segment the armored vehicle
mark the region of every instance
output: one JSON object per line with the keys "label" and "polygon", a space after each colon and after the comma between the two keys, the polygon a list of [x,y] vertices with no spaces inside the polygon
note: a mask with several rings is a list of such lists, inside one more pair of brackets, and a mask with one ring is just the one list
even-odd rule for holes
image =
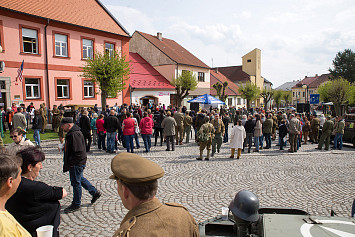
{"label": "armored vehicle", "polygon": [[259,202],[257,197],[253,193],[243,190],[236,194],[229,206],[229,212],[227,216],[218,216],[208,220],[199,224],[200,237],[210,236],[229,237],[276,237],[280,236],[295,237],[316,237],[320,236],[331,237],[355,237],[355,218],[331,216],[325,217],[311,215],[303,210],[288,208],[259,208]]}

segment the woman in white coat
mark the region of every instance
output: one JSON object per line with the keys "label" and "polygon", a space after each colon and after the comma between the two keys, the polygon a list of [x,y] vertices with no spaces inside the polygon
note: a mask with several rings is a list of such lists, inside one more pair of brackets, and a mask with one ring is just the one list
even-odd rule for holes
{"label": "woman in white coat", "polygon": [[246,132],[244,126],[242,126],[242,121],[240,120],[238,120],[236,126],[234,126],[231,132],[231,139],[230,143],[231,149],[231,154],[230,158],[234,158],[235,149],[238,149],[237,155],[237,159],[239,159],[243,148],[244,139],[246,138]]}

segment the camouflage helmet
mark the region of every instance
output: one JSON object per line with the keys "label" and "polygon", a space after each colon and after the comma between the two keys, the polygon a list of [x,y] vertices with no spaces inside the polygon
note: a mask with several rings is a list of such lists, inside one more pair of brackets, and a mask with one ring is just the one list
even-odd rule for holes
{"label": "camouflage helmet", "polygon": [[243,220],[247,221],[251,221],[253,222],[258,220],[259,218],[258,212],[259,206],[259,201],[257,197],[254,193],[251,192],[246,190],[242,190],[237,193],[234,198],[231,202],[229,206],[229,208],[235,216],[236,216]]}

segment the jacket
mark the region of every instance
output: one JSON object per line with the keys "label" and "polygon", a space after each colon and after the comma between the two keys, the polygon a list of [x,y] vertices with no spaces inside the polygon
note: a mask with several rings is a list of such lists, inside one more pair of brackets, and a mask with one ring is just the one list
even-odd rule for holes
{"label": "jacket", "polygon": [[63,172],[65,172],[69,171],[69,168],[78,165],[86,165],[87,158],[85,140],[83,135],[78,126],[74,124],[73,126],[66,135],[65,139],[64,154]]}
{"label": "jacket", "polygon": [[91,129],[93,130],[97,130],[96,123],[97,118],[93,118],[90,123],[91,123]]}
{"label": "jacket", "polygon": [[179,112],[176,112],[173,117],[175,120],[177,124],[177,125],[181,125],[182,127],[183,123],[184,117],[183,113]]}
{"label": "jacket", "polygon": [[141,121],[139,125],[140,130],[141,134],[145,134],[152,135],[152,131],[153,131],[152,129],[154,125],[154,124],[153,120],[149,117],[144,117]]}
{"label": "jacket", "polygon": [[301,126],[300,122],[297,118],[293,117],[289,122],[289,133],[292,134],[298,134],[301,130]]}
{"label": "jacket", "polygon": [[262,134],[262,126],[263,126],[261,122],[261,120],[260,120],[256,121],[256,123],[254,129],[254,137],[258,137],[262,136],[263,132]]}
{"label": "jacket", "polygon": [[345,124],[344,120],[341,120],[340,122],[339,120],[335,127],[335,132],[340,134],[344,134],[344,130]]}
{"label": "jacket", "polygon": [[266,119],[264,123],[262,125],[263,134],[270,134],[272,133],[273,123],[273,119],[271,118],[267,118],[269,119]]}
{"label": "jacket", "polygon": [[163,114],[159,113],[160,114],[154,115],[153,119],[154,117],[154,128],[162,128],[161,125],[161,124],[165,117]]}
{"label": "jacket", "polygon": [[217,119],[213,119],[211,122],[215,129],[215,133],[217,134],[221,133],[222,135],[223,136],[225,132],[225,126],[222,120],[221,119],[215,120]]}
{"label": "jacket", "polygon": [[102,132],[106,133],[104,126],[103,128],[104,122],[104,120],[102,119],[97,119],[96,122],[97,133]]}
{"label": "jacket", "polygon": [[116,116],[112,115],[110,115],[105,118],[103,127],[105,128],[107,132],[111,133],[115,132],[121,127],[120,124],[119,120]]}
{"label": "jacket", "polygon": [[243,149],[243,146],[244,140],[246,137],[246,132],[244,127],[242,126],[237,125],[233,127],[231,133],[230,147],[236,149]]}
{"label": "jacket", "polygon": [[12,119],[13,127],[14,128],[22,127],[20,128],[25,129],[26,129],[27,125],[27,121],[26,120],[25,115],[24,115],[21,113],[17,113],[15,114],[14,115]]}
{"label": "jacket", "polygon": [[39,114],[38,114],[34,117],[33,122],[32,130],[33,129],[41,129],[42,127],[42,116]]}
{"label": "jacket", "polygon": [[286,136],[288,132],[287,126],[284,124],[280,124],[279,129],[279,136],[282,138]]}
{"label": "jacket", "polygon": [[83,134],[90,134],[91,130],[91,126],[89,117],[85,115],[82,115],[80,118],[79,122],[81,130]]}
{"label": "jacket", "polygon": [[177,125],[177,124],[174,118],[173,118],[169,116],[169,117],[164,118],[164,120],[163,120],[161,125],[164,130],[164,135],[167,136],[174,136],[175,134],[175,128]]}
{"label": "jacket", "polygon": [[23,138],[22,139],[19,144],[17,144],[14,142],[8,145],[6,149],[9,154],[15,155],[18,151],[23,150],[31,146],[35,146],[34,145],[30,140]]}
{"label": "jacket", "polygon": [[247,120],[244,126],[245,128],[246,133],[254,133],[254,130],[255,124],[253,120]]}
{"label": "jacket", "polygon": [[175,237],[195,237],[199,236],[198,225],[186,208],[179,204],[173,203],[162,204],[157,198],[153,198],[153,199],[143,203],[135,207],[128,212],[122,221],[119,229],[114,233],[113,237],[124,237],[129,236],[133,237],[138,236]]}
{"label": "jacket", "polygon": [[190,116],[186,114],[184,118],[183,123],[184,127],[191,127],[193,121],[192,120],[191,116]]}
{"label": "jacket", "polygon": [[326,120],[326,121],[323,126],[322,131],[322,133],[330,136],[333,131],[334,125],[333,121],[329,120]]}

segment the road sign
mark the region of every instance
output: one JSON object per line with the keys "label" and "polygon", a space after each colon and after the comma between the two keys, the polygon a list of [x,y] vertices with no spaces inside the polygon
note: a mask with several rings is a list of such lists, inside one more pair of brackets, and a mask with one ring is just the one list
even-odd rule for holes
{"label": "road sign", "polygon": [[320,96],[319,94],[310,94],[310,104],[319,104],[319,100]]}

